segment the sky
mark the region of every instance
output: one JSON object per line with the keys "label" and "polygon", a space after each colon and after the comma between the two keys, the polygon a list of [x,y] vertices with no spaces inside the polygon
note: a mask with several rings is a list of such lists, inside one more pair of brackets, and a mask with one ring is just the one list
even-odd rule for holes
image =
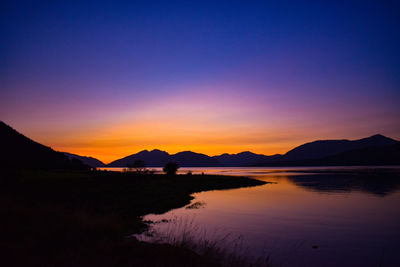
{"label": "sky", "polygon": [[144,150],[159,149],[173,153],[190,150],[211,155],[249,151],[270,155],[285,152],[302,143],[318,139],[358,139],[379,133],[400,140],[400,4],[395,1],[216,1],[92,1],[10,1],[2,5],[0,19],[0,119],[30,138],[56,150],[94,157],[107,162]]}

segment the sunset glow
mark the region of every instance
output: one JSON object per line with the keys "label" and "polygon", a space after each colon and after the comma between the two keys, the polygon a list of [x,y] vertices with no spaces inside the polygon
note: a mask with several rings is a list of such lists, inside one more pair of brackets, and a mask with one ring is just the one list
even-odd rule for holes
{"label": "sunset glow", "polygon": [[27,4],[23,6],[11,3],[3,12],[2,31],[0,111],[1,119],[32,139],[58,150],[97,158],[107,163],[145,149],[158,149],[173,153],[186,150],[212,155],[250,151],[268,155],[283,153],[302,143],[318,139],[356,139],[380,133],[400,140],[400,99],[398,14],[390,4],[374,3],[342,7],[334,4],[320,5],[314,3],[308,6],[255,4],[245,6],[239,3],[216,3],[211,10],[202,4],[192,6],[170,2],[159,9],[153,9],[151,3],[144,2],[127,7],[117,4],[75,6]]}

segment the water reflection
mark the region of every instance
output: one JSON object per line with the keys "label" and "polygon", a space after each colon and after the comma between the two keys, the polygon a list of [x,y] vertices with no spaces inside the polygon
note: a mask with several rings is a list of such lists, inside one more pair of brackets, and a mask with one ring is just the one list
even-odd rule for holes
{"label": "water reflection", "polygon": [[400,185],[400,175],[397,173],[384,173],[386,174],[374,175],[362,175],[340,174],[326,174],[302,175],[286,176],[289,181],[302,188],[313,191],[317,191],[323,193],[335,193],[357,191],[365,192],[384,197],[398,190]]}
{"label": "water reflection", "polygon": [[[200,170],[209,173],[251,176],[265,181],[274,182],[261,186],[228,190],[203,192],[194,194],[194,200],[187,206],[159,215],[147,215],[144,219],[154,221],[165,221],[153,225],[152,231],[164,232],[174,226],[172,222],[177,219],[188,218],[206,232],[222,231],[242,236],[249,253],[256,256],[270,254],[276,262],[284,266],[378,266],[384,250],[384,266],[400,266],[400,226],[399,208],[400,204],[399,169],[386,169],[362,168],[358,169],[338,168],[323,169],[289,168],[284,169],[236,168],[225,169],[212,168]],[[212,239],[213,235],[206,236]]]}

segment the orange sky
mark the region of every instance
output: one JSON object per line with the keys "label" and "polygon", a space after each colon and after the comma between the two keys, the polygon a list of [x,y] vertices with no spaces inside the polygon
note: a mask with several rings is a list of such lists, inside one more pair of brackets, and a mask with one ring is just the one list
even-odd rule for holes
{"label": "orange sky", "polygon": [[351,4],[332,1],[304,4],[259,1],[253,4],[248,1],[205,1],[178,3],[167,1],[161,6],[147,1],[133,1],[134,3],[93,4],[73,1],[61,1],[50,5],[39,1],[23,4],[16,1],[5,1],[11,3],[2,6],[0,64],[0,119],[30,138],[58,150],[97,158],[107,163],[145,149],[160,149],[172,153],[189,150],[210,155],[248,151],[265,154],[284,153],[302,143],[320,139],[358,139],[379,133],[400,140],[399,18],[398,10],[386,1],[377,1],[373,6],[362,2]]}
{"label": "orange sky", "polygon": [[[218,155],[224,153],[235,153],[246,151],[269,155],[284,153],[300,144],[318,139],[354,139],[366,137],[380,132],[396,139],[397,126],[393,127],[394,118],[386,116],[384,121],[379,116],[366,119],[353,116],[344,108],[333,116],[331,107],[318,107],[319,113],[312,109],[304,109],[302,105],[296,103],[285,109],[278,109],[271,103],[265,106],[266,100],[255,97],[245,97],[239,98],[225,97],[223,102],[217,93],[207,97],[200,92],[190,102],[185,94],[167,99],[153,100],[141,106],[128,106],[110,111],[106,109],[84,114],[71,112],[66,115],[51,116],[46,120],[38,120],[31,117],[45,117],[46,114],[33,112],[15,123],[6,122],[27,136],[56,150],[97,158],[106,163],[145,150],[159,149],[172,153],[189,150],[210,155]],[[379,132],[379,128],[388,130]],[[374,124],[369,120],[374,119]]]}

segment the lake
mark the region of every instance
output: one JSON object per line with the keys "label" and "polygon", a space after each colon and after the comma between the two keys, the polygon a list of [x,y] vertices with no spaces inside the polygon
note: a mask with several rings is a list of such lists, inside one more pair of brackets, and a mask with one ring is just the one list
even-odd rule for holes
{"label": "lake", "polygon": [[217,239],[229,234],[234,240],[239,240],[244,252],[252,257],[269,255],[274,262],[284,266],[400,266],[400,168],[366,167],[312,167],[296,168],[182,168],[181,174],[190,170],[194,173],[237,175],[252,177],[271,183],[256,187],[196,193],[190,205],[158,215],[152,214],[145,216],[144,219],[153,221],[152,230],[161,233],[177,233],[188,225],[200,234],[202,238]]}

